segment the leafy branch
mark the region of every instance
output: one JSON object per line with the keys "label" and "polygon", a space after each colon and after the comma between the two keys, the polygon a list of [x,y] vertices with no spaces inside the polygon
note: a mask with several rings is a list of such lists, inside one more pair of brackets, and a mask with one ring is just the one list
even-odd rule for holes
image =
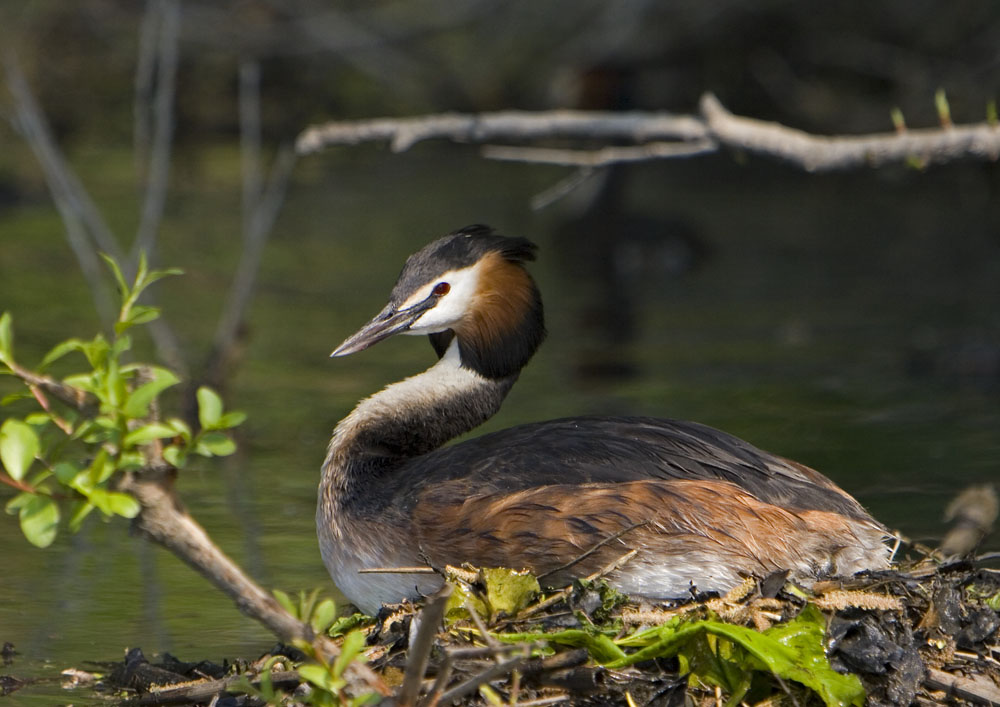
{"label": "leafy branch", "polygon": [[[0,315],[0,365],[23,379],[29,391],[8,396],[1,402],[8,404],[28,397],[40,407],[21,418],[9,417],[0,427],[0,481],[21,491],[5,505],[8,513],[18,513],[22,531],[29,542],[41,548],[53,543],[68,504],[68,528],[74,533],[96,508],[107,519],[116,516],[135,518],[142,508],[134,496],[118,490],[121,474],[145,468],[157,456],[177,470],[184,466],[190,454],[219,457],[235,452],[235,444],[224,432],[245,420],[243,412],[223,412],[221,398],[210,389],[201,387],[198,392],[200,430],[195,431],[177,416],[160,422],[155,412],[160,394],[181,381],[170,369],[127,360],[132,347],[131,328],[157,319],[160,309],[138,303],[144,291],[158,280],[181,272],[177,270],[150,270],[142,257],[133,283],[127,283],[116,261],[105,257],[121,293],[121,304],[110,340],[100,333],[88,341],[74,338],[63,341],[48,352],[31,375],[15,362],[11,314]],[[80,354],[88,367],[57,381],[44,375],[44,371],[69,354]],[[58,400],[70,407],[59,411],[46,394],[54,391]]]}
{"label": "leafy branch", "polygon": [[[251,579],[215,545],[201,526],[186,511],[175,493],[174,480],[193,455],[207,457],[231,455],[237,447],[226,431],[244,422],[244,413],[226,410],[219,395],[206,386],[197,389],[198,421],[196,430],[179,417],[161,414],[161,395],[181,381],[172,369],[131,361],[132,328],[155,321],[161,311],[140,301],[149,286],[179,270],[150,270],[145,257],[140,257],[135,278],[129,283],[114,259],[105,258],[118,287],[121,303],[111,334],[63,341],[46,354],[34,371],[16,362],[11,314],[0,315],[0,372],[19,377],[27,389],[7,396],[0,405],[32,401],[32,410],[21,416],[9,416],[0,426],[0,482],[19,491],[6,505],[7,513],[18,514],[22,531],[30,543],[43,548],[54,541],[63,522],[74,532],[95,509],[107,520],[117,516],[130,518],[134,532],[166,548],[231,597],[242,612],[265,625],[281,639],[302,646],[337,686],[336,694],[389,694],[381,680],[350,651],[343,651],[322,632],[331,619],[332,604],[310,602],[291,612]],[[71,356],[87,365],[59,379],[46,372],[55,364]]]}

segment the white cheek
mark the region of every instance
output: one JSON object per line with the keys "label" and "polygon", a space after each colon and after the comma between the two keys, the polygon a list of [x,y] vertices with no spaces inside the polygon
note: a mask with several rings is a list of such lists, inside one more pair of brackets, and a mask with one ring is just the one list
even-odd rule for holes
{"label": "white cheek", "polygon": [[434,286],[445,281],[450,285],[449,293],[441,297],[436,305],[421,316],[414,322],[406,333],[413,335],[439,332],[451,328],[463,318],[477,288],[479,274],[477,266],[460,270],[447,272],[415,293],[404,303],[404,307],[414,305],[429,296]]}

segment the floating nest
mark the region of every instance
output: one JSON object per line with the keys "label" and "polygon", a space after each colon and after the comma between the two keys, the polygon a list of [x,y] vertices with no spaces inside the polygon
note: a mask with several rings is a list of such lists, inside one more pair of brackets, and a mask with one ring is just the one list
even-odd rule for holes
{"label": "floating nest", "polygon": [[[810,705],[1000,704],[1000,552],[942,565],[925,559],[908,567],[819,583],[807,591],[779,575],[748,581],[725,596],[693,596],[685,602],[634,602],[594,576],[554,594],[540,594],[531,575],[503,570],[449,569],[449,583],[443,591],[421,603],[385,607],[376,618],[351,617],[337,626],[364,632],[364,658],[394,692],[388,703],[430,705],[468,704],[677,705],[767,704]],[[187,704],[226,705],[333,703],[340,687],[319,695],[315,682],[304,681],[296,668],[309,658],[295,647],[279,646],[255,662],[187,663],[168,656],[152,664],[135,648],[119,663],[97,666],[101,672],[67,671],[67,680],[92,683],[90,688],[129,705]]]}

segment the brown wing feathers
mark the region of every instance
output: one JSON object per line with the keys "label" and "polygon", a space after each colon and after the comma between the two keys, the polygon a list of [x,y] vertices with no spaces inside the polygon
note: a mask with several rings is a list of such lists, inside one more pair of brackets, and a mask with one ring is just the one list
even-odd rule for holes
{"label": "brown wing feathers", "polygon": [[817,548],[801,545],[802,538],[816,534],[835,553],[840,546],[856,542],[850,522],[837,514],[820,512],[799,514],[762,502],[729,482],[681,481],[642,481],[613,485],[558,485],[529,489],[513,493],[461,496],[446,484],[423,494],[416,506],[414,524],[422,549],[434,563],[443,565],[471,561],[485,566],[509,564],[510,557],[518,557],[530,570],[543,575],[626,528],[643,523],[571,569],[548,579],[554,584],[593,572],[633,547],[663,558],[701,555],[707,544],[716,560],[739,574],[762,575],[779,568],[801,568]]}

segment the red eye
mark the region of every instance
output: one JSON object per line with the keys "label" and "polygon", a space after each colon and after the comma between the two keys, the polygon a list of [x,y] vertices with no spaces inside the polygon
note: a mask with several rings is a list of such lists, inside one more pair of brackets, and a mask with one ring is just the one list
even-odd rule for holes
{"label": "red eye", "polygon": [[450,290],[450,284],[446,282],[440,282],[433,287],[432,294],[436,296],[442,296],[447,294]]}

